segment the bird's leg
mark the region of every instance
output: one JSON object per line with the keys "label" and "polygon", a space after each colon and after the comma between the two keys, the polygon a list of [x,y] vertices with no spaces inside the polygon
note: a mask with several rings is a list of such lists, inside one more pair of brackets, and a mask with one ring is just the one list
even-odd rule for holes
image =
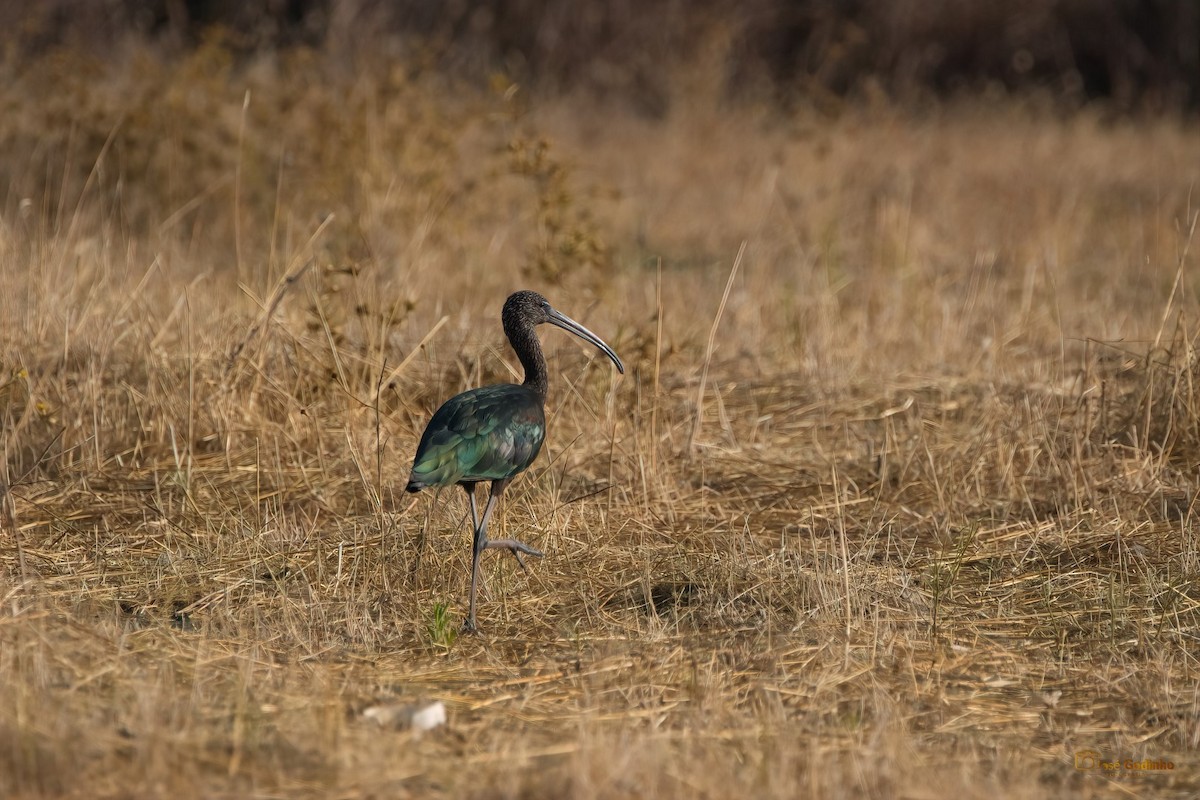
{"label": "bird's leg", "polygon": [[[539,558],[545,556],[542,552],[515,539],[488,540],[484,537],[483,547],[489,549],[505,549],[512,553],[522,568],[528,570],[521,553],[527,554]],[[503,492],[507,485],[507,481],[494,481],[492,487],[492,491],[485,509],[482,524],[486,528],[487,521],[493,507],[494,503]]]}
{"label": "bird's leg", "polygon": [[[515,556],[522,568],[527,568],[520,553],[541,557],[543,553],[514,539],[507,539],[491,541],[487,539],[486,530],[488,522],[497,502],[507,485],[508,480],[497,480],[492,483],[491,491],[482,516],[475,529],[472,559],[472,574],[470,590],[468,616],[463,625],[464,632],[477,632],[475,610],[478,585],[480,581],[479,574],[480,557],[484,549],[507,549]],[[472,491],[472,508],[474,512],[474,500]]]}
{"label": "bird's leg", "polygon": [[[464,484],[464,488],[467,492],[470,503],[473,537],[480,527],[480,520],[478,515],[474,488],[475,484],[470,484],[470,489]],[[479,577],[479,583],[486,595],[486,579],[481,574]]]}
{"label": "bird's leg", "polygon": [[469,505],[472,523],[472,531],[477,530],[479,526],[479,520],[477,511],[475,491],[475,484],[463,484],[464,491],[466,492],[469,500]]}
{"label": "bird's leg", "polygon": [[[473,632],[477,630],[475,615],[475,607],[478,581],[479,577],[479,561],[486,538],[483,526],[480,522],[478,517],[475,494],[475,484],[463,485],[469,499],[471,516],[473,524],[473,538],[472,567],[469,598],[469,614],[463,625],[463,632]],[[483,524],[486,525],[486,510]],[[492,504],[489,498],[488,510]]]}

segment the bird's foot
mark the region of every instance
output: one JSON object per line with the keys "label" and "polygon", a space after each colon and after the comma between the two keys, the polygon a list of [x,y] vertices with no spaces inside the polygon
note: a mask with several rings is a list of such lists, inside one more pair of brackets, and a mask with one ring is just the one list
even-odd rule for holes
{"label": "bird's foot", "polygon": [[528,569],[522,555],[525,554],[540,558],[544,557],[544,553],[517,540],[513,539],[489,540],[484,547],[488,548],[505,549],[512,553],[524,571]]}
{"label": "bird's foot", "polygon": [[475,634],[479,632],[475,621],[473,617],[469,616],[464,621],[461,627],[461,634]]}

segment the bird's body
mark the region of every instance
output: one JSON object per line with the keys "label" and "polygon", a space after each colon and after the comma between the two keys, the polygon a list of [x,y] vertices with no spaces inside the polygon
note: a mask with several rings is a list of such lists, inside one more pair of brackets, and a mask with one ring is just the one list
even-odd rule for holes
{"label": "bird's body", "polygon": [[536,394],[523,385],[499,384],[470,390],[454,396],[440,407],[431,419],[419,444],[407,491],[414,492],[427,487],[510,479],[529,467],[538,454],[545,437],[545,419],[542,403]]}
{"label": "bird's body", "polygon": [[[614,351],[597,336],[553,308],[536,292],[520,291],[507,298],[502,315],[505,332],[524,369],[526,375],[522,385],[503,384],[468,390],[449,399],[433,415],[418,446],[406,491],[415,492],[428,487],[462,486],[469,497],[474,533],[469,612],[463,629],[476,631],[475,605],[480,555],[484,549],[509,549],[524,568],[522,553],[540,557],[542,553],[514,539],[489,540],[486,535],[487,524],[495,504],[510,481],[534,463],[546,435],[544,407],[548,385],[545,362],[535,330],[537,324],[552,323],[599,347],[623,374],[624,368]],[[481,519],[476,512],[475,484],[491,480],[491,492]]]}

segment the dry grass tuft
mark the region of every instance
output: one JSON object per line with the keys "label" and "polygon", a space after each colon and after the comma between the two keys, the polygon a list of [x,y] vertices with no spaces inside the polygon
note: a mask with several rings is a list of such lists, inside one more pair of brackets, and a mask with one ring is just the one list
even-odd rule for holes
{"label": "dry grass tuft", "polygon": [[[492,95],[364,61],[354,69],[305,51],[234,64],[218,41],[176,61],[131,45],[124,61],[80,67],[67,53],[48,57],[5,85],[0,240],[6,524],[0,537],[0,794],[10,797],[470,796],[1194,797],[1200,790],[1198,480],[1200,433],[1192,206],[1200,139],[1172,122],[1102,123],[1086,115],[1054,120],[1015,106],[946,108],[918,118],[887,107],[826,118],[724,108],[698,91],[656,122],[565,100],[534,102],[501,81]],[[609,339],[631,368],[623,381],[574,343],[546,335],[553,372],[546,453],[508,493],[500,525],[548,552],[527,574],[489,557],[481,637],[457,637],[469,561],[462,497],[402,494],[414,443],[434,406],[460,388],[519,375],[497,320],[504,295],[526,283]],[[441,699],[450,725],[424,734],[378,728],[364,709]],[[1112,759],[1172,761],[1172,770],[1076,770],[1076,752]]]}

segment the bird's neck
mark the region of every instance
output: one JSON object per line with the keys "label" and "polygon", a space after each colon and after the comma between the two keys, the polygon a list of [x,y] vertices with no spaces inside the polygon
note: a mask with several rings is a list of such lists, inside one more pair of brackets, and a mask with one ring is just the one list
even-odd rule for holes
{"label": "bird's neck", "polygon": [[541,346],[532,325],[516,325],[509,329],[506,325],[506,334],[524,369],[524,385],[534,391],[544,403],[547,395],[548,383],[546,365]]}

